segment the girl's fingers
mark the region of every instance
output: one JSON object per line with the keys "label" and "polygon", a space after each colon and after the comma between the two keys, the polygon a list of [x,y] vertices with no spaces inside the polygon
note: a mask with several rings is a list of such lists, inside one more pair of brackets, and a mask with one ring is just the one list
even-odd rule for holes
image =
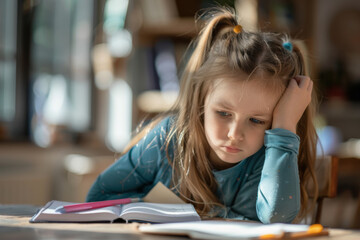
{"label": "girl's fingers", "polygon": [[296,76],[295,79],[297,82],[300,88],[304,88],[309,89],[310,85],[312,85],[312,82],[310,78],[306,76],[298,75],[300,76]]}
{"label": "girl's fingers", "polygon": [[312,91],[313,85],[313,81],[310,80],[310,83],[307,89],[308,91]]}
{"label": "girl's fingers", "polygon": [[289,83],[289,87],[298,87],[299,83],[294,77],[293,79],[291,79]]}

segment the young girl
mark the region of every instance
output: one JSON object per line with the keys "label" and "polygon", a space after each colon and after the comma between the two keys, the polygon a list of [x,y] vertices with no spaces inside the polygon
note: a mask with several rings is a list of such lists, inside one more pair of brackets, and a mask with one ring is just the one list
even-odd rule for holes
{"label": "young girl", "polygon": [[143,197],[159,180],[169,187],[185,201],[193,204],[202,217],[221,217],[260,221],[264,223],[283,222],[290,222],[305,212],[308,198],[305,189],[305,184],[309,178],[316,182],[313,170],[316,146],[316,133],[312,122],[314,102],[312,95],[313,82],[306,75],[303,57],[298,46],[285,35],[281,34],[245,31],[238,23],[232,10],[225,9],[209,12],[209,17],[196,42],[195,48],[183,74],[181,89],[176,104],[170,113],[157,119],[136,136],[132,144],[122,157],[100,175],[89,191],[87,201],[93,201],[131,197]]}

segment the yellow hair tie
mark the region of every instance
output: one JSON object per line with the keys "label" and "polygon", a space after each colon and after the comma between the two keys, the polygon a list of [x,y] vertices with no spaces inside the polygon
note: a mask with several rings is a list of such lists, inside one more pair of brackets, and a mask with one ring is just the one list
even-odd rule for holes
{"label": "yellow hair tie", "polygon": [[233,29],[233,31],[237,34],[241,33],[242,29],[242,26],[240,25],[236,25]]}

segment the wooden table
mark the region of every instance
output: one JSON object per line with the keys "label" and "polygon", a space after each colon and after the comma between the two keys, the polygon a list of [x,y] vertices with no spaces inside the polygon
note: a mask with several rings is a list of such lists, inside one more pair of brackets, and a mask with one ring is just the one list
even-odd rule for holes
{"label": "wooden table", "polygon": [[[35,214],[39,207],[28,205],[0,205],[0,239],[8,240],[17,239],[25,240],[46,239],[70,239],[89,240],[93,239],[106,240],[118,239],[141,240],[159,240],[174,239],[174,237],[148,235],[142,234],[136,230],[139,224],[135,223],[126,224],[116,223],[89,223],[91,224],[82,223],[29,223],[29,219]],[[185,237],[176,237],[177,240],[190,239]]]}
{"label": "wooden table", "polygon": [[[78,224],[72,223],[29,223],[30,216],[31,218],[36,212],[39,207],[27,205],[0,205],[0,239],[12,240],[15,239],[29,240],[42,239],[40,240],[51,239],[57,240],[64,239],[70,239],[89,240],[93,239],[106,240],[118,239],[141,240],[163,240],[170,239],[181,240],[190,239],[186,237],[182,237],[150,235],[141,234],[136,230],[139,224],[135,223],[128,224],[114,223],[113,224],[105,223]],[[360,231],[345,230],[339,229],[329,229],[330,235],[313,238],[308,238],[311,239],[323,240],[330,239],[337,239],[356,240],[360,239]]]}

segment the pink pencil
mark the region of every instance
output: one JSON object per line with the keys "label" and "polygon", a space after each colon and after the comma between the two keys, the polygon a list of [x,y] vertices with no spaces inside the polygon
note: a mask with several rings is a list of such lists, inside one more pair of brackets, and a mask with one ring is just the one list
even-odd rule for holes
{"label": "pink pencil", "polygon": [[139,202],[142,200],[139,198],[126,198],[122,199],[108,200],[104,201],[92,202],[82,203],[58,207],[55,211],[62,213],[66,213],[82,211],[100,208],[129,203],[135,202]]}

